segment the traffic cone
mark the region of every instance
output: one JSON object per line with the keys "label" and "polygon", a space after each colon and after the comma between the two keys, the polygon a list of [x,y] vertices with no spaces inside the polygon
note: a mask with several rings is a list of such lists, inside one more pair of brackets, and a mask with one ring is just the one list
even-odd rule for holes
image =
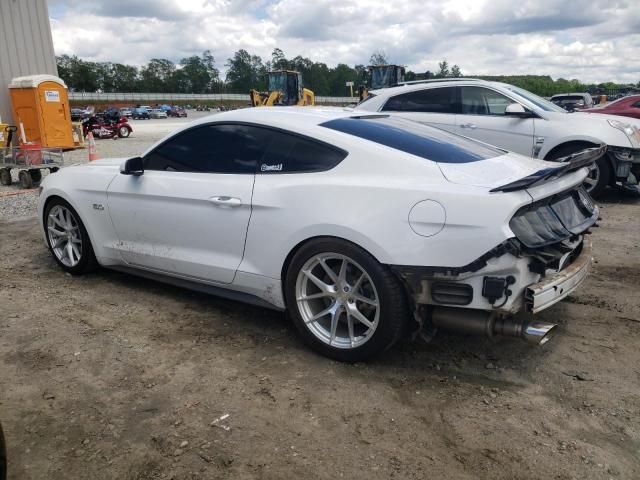
{"label": "traffic cone", "polygon": [[99,157],[98,157],[96,145],[92,132],[89,132],[87,136],[88,142],[88,156],[89,162],[96,160],[98,160]]}

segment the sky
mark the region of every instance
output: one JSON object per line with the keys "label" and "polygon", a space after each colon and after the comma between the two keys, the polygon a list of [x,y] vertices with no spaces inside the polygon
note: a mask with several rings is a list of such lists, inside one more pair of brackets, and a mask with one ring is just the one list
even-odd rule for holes
{"label": "sky", "polygon": [[441,59],[459,65],[464,75],[542,74],[588,82],[640,82],[640,0],[273,0],[47,0],[56,54],[78,55],[81,59],[143,65],[153,58],[167,58],[175,62],[185,57],[211,50],[221,72],[228,58],[241,47],[268,60],[274,47],[280,47],[289,59],[298,54],[334,67],[337,63],[366,64],[374,51],[383,50],[391,62],[404,65],[415,72],[434,71]]}

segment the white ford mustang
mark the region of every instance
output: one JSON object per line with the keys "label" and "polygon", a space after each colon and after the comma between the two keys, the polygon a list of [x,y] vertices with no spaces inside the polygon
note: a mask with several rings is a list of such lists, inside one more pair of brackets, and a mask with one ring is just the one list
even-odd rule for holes
{"label": "white ford mustang", "polygon": [[85,273],[98,265],[273,308],[288,310],[303,338],[316,350],[338,360],[357,361],[383,351],[409,330],[429,337],[439,328],[470,333],[518,336],[537,343],[545,342],[555,325],[525,320],[519,311],[538,312],[565,297],[583,281],[591,264],[591,250],[583,235],[598,219],[598,209],[580,186],[587,173],[585,165],[603,153],[596,148],[579,154],[562,164],[534,160],[402,118],[307,108],[247,109],[206,117],[163,139],[138,158],[99,160],[83,166],[71,166],[47,177],[42,185],[38,212],[46,241],[60,267],[73,274]]}

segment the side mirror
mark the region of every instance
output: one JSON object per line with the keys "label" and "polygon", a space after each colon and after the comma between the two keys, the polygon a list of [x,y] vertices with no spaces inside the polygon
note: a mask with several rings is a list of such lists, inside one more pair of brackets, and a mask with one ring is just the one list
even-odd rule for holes
{"label": "side mirror", "polygon": [[130,175],[139,176],[144,173],[144,168],[143,159],[140,157],[133,157],[124,161],[120,168],[120,173],[126,175]]}
{"label": "side mirror", "polygon": [[506,106],[505,115],[508,116],[512,116],[524,118],[527,118],[532,116],[531,112],[527,111],[521,104],[517,103],[513,103]]}

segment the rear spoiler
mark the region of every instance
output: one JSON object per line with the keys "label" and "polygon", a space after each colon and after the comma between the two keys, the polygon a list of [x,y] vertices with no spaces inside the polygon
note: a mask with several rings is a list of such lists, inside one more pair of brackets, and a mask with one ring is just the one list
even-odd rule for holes
{"label": "rear spoiler", "polygon": [[601,158],[607,152],[607,146],[603,144],[602,146],[584,149],[567,156],[559,158],[553,161],[561,164],[556,167],[546,168],[510,183],[494,188],[489,192],[507,192],[525,189],[559,177],[567,173],[572,172],[589,165]]}

